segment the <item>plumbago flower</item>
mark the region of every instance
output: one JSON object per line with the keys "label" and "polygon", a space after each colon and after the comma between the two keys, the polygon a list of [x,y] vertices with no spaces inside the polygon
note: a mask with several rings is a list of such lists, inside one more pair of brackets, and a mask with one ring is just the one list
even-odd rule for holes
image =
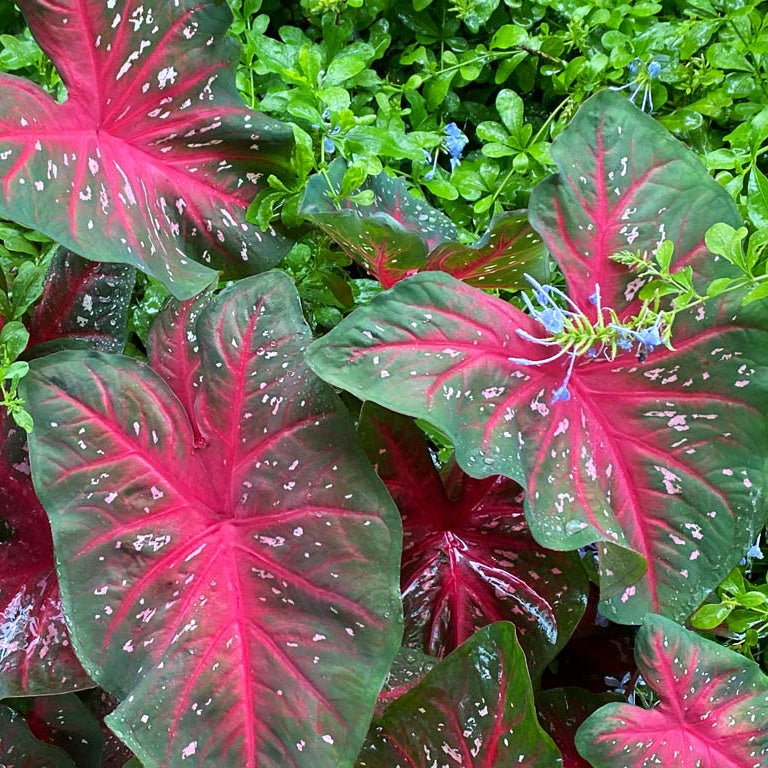
{"label": "plumbago flower", "polygon": [[531,196],[529,216],[565,275],[566,291],[534,284],[527,313],[441,274],[420,274],[403,281],[351,316],[308,350],[311,366],[326,380],[391,409],[429,421],[453,439],[458,463],[473,477],[507,474],[526,489],[526,513],[533,536],[547,548],[567,550],[598,542],[603,614],[621,622],[637,623],[649,610],[683,620],[738,562],[765,521],[764,468],[755,447],[768,441],[764,404],[768,395],[768,313],[757,302],[742,310],[736,293],[675,313],[673,339],[658,313],[645,312],[638,294],[646,280],[610,257],[629,248],[650,255],[667,239],[674,247],[672,271],[690,268],[697,292],[717,277],[732,276],[730,265],[709,255],[703,239],[708,227],[719,220],[738,225],[739,215],[725,192],[707,175],[697,158],[660,126],[617,93],[605,90],[588,101],[552,147],[560,174],[541,183]]}

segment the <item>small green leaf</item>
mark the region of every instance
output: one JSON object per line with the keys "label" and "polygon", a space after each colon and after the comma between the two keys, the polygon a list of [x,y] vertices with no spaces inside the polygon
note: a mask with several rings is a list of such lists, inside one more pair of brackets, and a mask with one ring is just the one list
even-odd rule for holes
{"label": "small green leaf", "polygon": [[758,300],[768,297],[768,281],[760,283],[746,294],[742,301],[742,306],[746,306]]}
{"label": "small green leaf", "polygon": [[510,132],[514,134],[520,130],[523,124],[524,106],[521,97],[513,91],[508,89],[504,89],[498,93],[496,101],[496,108],[504,124]]}
{"label": "small green leaf", "polygon": [[17,321],[13,321],[6,324],[0,332],[0,348],[2,356],[7,362],[11,362],[17,359],[27,346],[29,339],[29,334],[23,324]]}
{"label": "small green leaf", "polygon": [[733,607],[723,603],[712,604],[708,603],[700,607],[692,616],[690,620],[691,625],[695,628],[703,630],[713,629],[725,621],[733,609]]}
{"label": "small green leaf", "polygon": [[768,178],[761,172],[757,166],[754,166],[750,173],[747,189],[747,212],[752,223],[757,227],[764,227],[768,226]]}
{"label": "small green leaf", "polygon": [[668,273],[674,251],[674,243],[670,240],[664,240],[658,247],[655,256],[655,258],[660,268],[663,273]]}

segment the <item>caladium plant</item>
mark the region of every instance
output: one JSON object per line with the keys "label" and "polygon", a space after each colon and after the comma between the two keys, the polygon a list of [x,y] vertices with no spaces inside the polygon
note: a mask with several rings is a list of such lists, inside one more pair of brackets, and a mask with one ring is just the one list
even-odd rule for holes
{"label": "caladium plant", "polygon": [[[582,356],[548,339],[566,315],[553,297],[562,297],[569,316],[596,327],[612,308],[619,325],[639,313],[641,280],[610,257],[628,247],[651,255],[665,239],[675,244],[674,269],[690,269],[702,290],[715,278],[732,275],[730,265],[708,253],[703,237],[711,224],[721,220],[738,225],[738,215],[727,194],[706,173],[697,158],[656,123],[614,92],[602,92],[586,102],[551,150],[561,172],[533,189],[530,216],[565,275],[569,295],[538,285],[530,314],[442,274],[421,274],[405,279],[350,316],[309,350],[309,363],[325,380],[387,407],[432,422],[455,443],[458,463],[475,478],[504,473],[526,488],[526,512],[533,535],[545,547],[570,550],[598,541],[602,610],[619,622],[636,623],[650,610],[683,620],[738,562],[765,519],[764,460],[754,447],[768,442],[765,414],[768,355],[768,312],[757,304],[740,311],[739,298],[727,295],[677,314],[671,347],[658,347],[658,326],[637,333],[633,352],[597,346]],[[634,346],[628,333],[622,346]]]}
{"label": "caladium plant", "polygon": [[51,534],[45,513],[36,496],[32,485],[24,432],[0,411],[0,698],[48,694],[93,686],[74,654],[62,609],[58,583],[55,570]]}
{"label": "caladium plant", "polygon": [[514,627],[505,621],[483,628],[423,677],[419,684],[388,706],[381,717],[374,720],[368,738],[357,763],[357,768],[432,768],[438,766],[469,768],[555,768],[562,765],[558,750],[536,720],[530,680],[522,651],[516,640]]}
{"label": "caladium plant", "polygon": [[372,195],[372,203],[365,205],[353,198],[339,196],[344,189],[345,163],[336,159],[325,173],[314,176],[308,181],[300,212],[335,240],[351,258],[362,266],[387,289],[403,278],[422,271],[444,271],[476,287],[518,289],[524,284],[523,274],[528,273],[544,281],[549,273],[548,258],[542,240],[531,227],[524,211],[505,213],[494,219],[488,232],[472,246],[458,242],[459,232],[447,217],[424,201],[409,193],[404,182],[382,173],[365,183],[362,192]]}
{"label": "caladium plant", "polygon": [[88,347],[110,352],[122,352],[126,344],[128,308],[135,280],[135,269],[126,265],[89,261],[62,247],[53,254],[46,278],[42,296],[34,308],[29,326],[30,332],[29,347],[36,356],[65,347]]}
{"label": "caladium plant", "polygon": [[35,485],[52,524],[66,613],[74,628],[77,653],[94,679],[122,701],[107,721],[147,768],[190,765],[286,766],[339,766],[351,764],[360,748],[381,686],[400,639],[398,572],[401,532],[395,509],[354,438],[352,423],[337,397],[307,369],[303,356],[309,336],[294,287],[282,272],[239,281],[200,310],[201,301],[168,307],[153,338],[153,358],[161,375],[131,358],[67,350],[36,361],[24,389],[37,426],[30,439]]}
{"label": "caladium plant", "polygon": [[263,233],[245,221],[245,210],[258,189],[259,176],[285,167],[293,135],[281,124],[248,110],[237,93],[232,68],[237,45],[223,35],[232,17],[226,3],[209,0],[147,0],[139,5],[125,0],[58,0],[54,2],[19,0],[20,7],[34,37],[55,65],[67,89],[67,100],[60,104],[32,82],[0,74],[0,214],[39,230],[87,258],[130,263],[159,279],[178,297],[190,297],[209,284],[218,268],[233,276],[253,273],[276,263],[286,249],[285,241],[273,231]]}
{"label": "caladium plant", "polygon": [[434,466],[425,437],[412,420],[367,402],[362,409],[358,430],[363,446],[400,510],[404,532],[401,584],[405,622],[405,643],[442,658],[484,626],[503,619],[514,623],[531,672],[538,673],[565,644],[585,610],[587,583],[578,555],[545,550],[532,539],[524,518],[521,488],[511,479],[495,476],[481,480],[472,479],[454,465],[441,477]]}
{"label": "caladium plant", "polygon": [[[50,529],[46,516],[33,488],[24,432],[13,424],[7,414],[0,412],[0,698],[53,693],[77,689],[93,685],[75,657],[61,604]],[[98,263],[82,259],[61,247],[53,254],[42,295],[32,314],[30,339],[26,354],[33,358],[56,348],[89,346],[114,351],[122,351],[126,340],[127,309],[134,282],[134,269],[124,265]]]}
{"label": "caladium plant", "polygon": [[682,768],[763,768],[768,762],[768,680],[757,664],[662,617],[649,615],[637,635],[635,651],[638,666],[645,680],[659,695],[661,702],[651,710],[628,704],[608,704],[589,717],[577,732],[576,741],[579,752],[596,768],[614,768],[619,764],[628,768],[645,768],[652,765],[675,766]]}

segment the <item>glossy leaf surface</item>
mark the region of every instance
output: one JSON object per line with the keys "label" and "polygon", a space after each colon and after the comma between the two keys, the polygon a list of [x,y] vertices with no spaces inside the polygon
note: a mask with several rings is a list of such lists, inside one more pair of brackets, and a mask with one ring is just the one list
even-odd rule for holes
{"label": "glossy leaf surface", "polygon": [[476,481],[455,467],[443,481],[434,466],[423,434],[413,421],[367,402],[362,409],[358,430],[365,449],[400,510],[404,532],[401,584],[405,621],[404,643],[442,658],[486,625],[503,619],[514,623],[531,672],[539,672],[567,641],[584,611],[587,583],[577,554],[546,551],[532,539],[524,518],[521,489],[514,481],[498,476]]}
{"label": "glossy leaf surface", "polygon": [[25,433],[0,413],[0,698],[47,694],[73,690],[92,685],[74,654],[62,611],[61,599],[55,569],[51,533],[45,512],[37,499],[32,484],[25,444]]}
{"label": "glossy leaf surface", "polygon": [[237,93],[231,68],[237,48],[224,34],[232,17],[226,4],[212,0],[149,0],[138,5],[127,0],[22,0],[18,3],[35,38],[57,67],[67,89],[68,99],[60,105],[33,83],[8,75],[0,75],[0,214],[41,231],[87,258],[130,263],[153,275],[181,298],[194,295],[211,282],[217,268],[234,276],[253,273],[276,263],[286,248],[279,237],[262,233],[245,222],[245,209],[258,190],[258,175],[276,170],[285,163],[292,138],[283,126],[248,110]]}
{"label": "glossy leaf surface", "polygon": [[555,768],[561,764],[558,750],[536,721],[530,680],[522,651],[516,640],[513,625],[503,622],[484,628],[429,672],[418,685],[388,707],[381,718],[374,720],[367,742],[358,760],[357,768],[431,768],[435,766],[470,768]]}
{"label": "glossy leaf surface", "polygon": [[[519,329],[538,339],[548,334],[534,319],[510,305],[440,274],[411,276],[354,313],[310,349],[310,364],[324,379],[389,408],[430,421],[453,440],[460,465],[474,477],[506,474],[525,486],[527,516],[535,539],[550,549],[572,549],[600,541],[602,611],[619,622],[638,623],[649,610],[684,619],[739,561],[765,517],[763,461],[754,447],[768,443],[764,407],[768,394],[768,312],[756,304],[741,312],[740,297],[701,305],[680,315],[675,323],[674,350],[657,349],[642,362],[626,351],[612,361],[601,355],[577,359],[569,385],[570,399],[552,402],[568,371],[568,356],[537,366],[523,362],[541,360],[552,351],[519,336]],[[533,218],[568,278],[572,299],[586,315],[596,312],[589,299],[600,282],[605,307],[610,301],[621,319],[637,311],[638,282],[609,256],[620,247],[653,250],[662,233],[676,241],[677,265],[690,266],[700,279],[731,274],[729,266],[708,254],[702,240],[711,222],[738,219],[728,195],[705,172],[697,159],[658,125],[619,96],[608,91],[589,100],[555,145],[562,174],[536,188],[531,204]],[[548,213],[560,211],[564,229],[555,232]],[[576,247],[576,231],[593,244]],[[582,214],[595,220],[580,230]],[[651,204],[658,217],[644,218]]]}
{"label": "glossy leaf surface", "polygon": [[58,748],[37,740],[31,733],[22,715],[0,703],[0,764],[7,768],[77,768],[65,752]]}
{"label": "glossy leaf surface", "polygon": [[[65,351],[38,361],[27,380],[26,395],[38,424],[30,443],[36,487],[52,521],[68,618],[78,627],[77,650],[96,680],[123,701],[107,721],[146,766],[235,765],[250,768],[291,765],[336,768],[355,758],[399,639],[398,572],[400,532],[395,510],[356,442],[349,417],[333,393],[307,370],[302,355],[309,336],[291,280],[279,272],[239,282],[218,296],[184,332],[197,338],[200,375],[191,413],[158,374],[131,358]],[[159,347],[154,356],[172,354]]]}
{"label": "glossy leaf surface", "polygon": [[135,270],[130,266],[89,261],[64,248],[59,248],[53,256],[48,272],[43,293],[33,312],[30,327],[30,348],[46,344],[46,351],[53,351],[51,342],[69,346],[85,346],[109,352],[122,352],[126,343],[128,310],[135,280]]}
{"label": "glossy leaf surface", "polygon": [[596,768],[613,768],[618,764],[633,768],[648,768],[659,765],[683,768],[760,768],[768,763],[768,680],[757,664],[662,617],[648,616],[638,634],[636,644],[636,660],[644,679],[659,695],[661,702],[651,710],[627,704],[610,704],[601,708],[582,724],[575,740],[579,751]]}

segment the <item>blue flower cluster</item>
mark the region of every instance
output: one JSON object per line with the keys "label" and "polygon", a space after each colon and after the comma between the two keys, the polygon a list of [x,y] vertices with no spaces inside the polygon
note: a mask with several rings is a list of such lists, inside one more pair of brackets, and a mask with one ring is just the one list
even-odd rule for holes
{"label": "blue flower cluster", "polygon": [[[463,152],[469,141],[468,137],[464,133],[455,122],[451,122],[444,127],[444,131],[445,137],[443,141],[443,147],[448,154],[452,171],[460,164]],[[434,158],[427,150],[422,149],[425,156],[425,164],[431,164],[432,168],[425,174],[424,178],[428,181],[434,178],[436,171],[438,158],[441,148],[437,148],[434,154]]]}

